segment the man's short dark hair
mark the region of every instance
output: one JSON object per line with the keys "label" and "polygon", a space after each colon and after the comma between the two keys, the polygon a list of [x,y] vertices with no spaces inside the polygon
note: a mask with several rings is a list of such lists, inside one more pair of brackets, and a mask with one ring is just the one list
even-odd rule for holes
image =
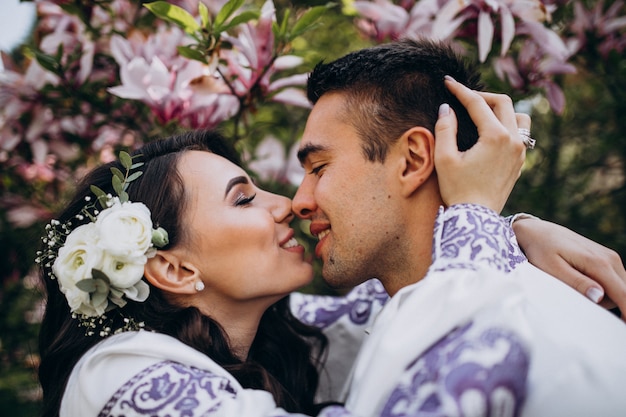
{"label": "man's short dark hair", "polygon": [[444,76],[449,75],[472,89],[482,89],[477,71],[472,67],[446,43],[427,39],[411,40],[405,39],[353,52],[328,64],[319,63],[310,74],[307,86],[308,99],[315,104],[323,94],[330,92],[339,92],[346,96],[345,118],[354,126],[363,141],[363,149],[368,159],[383,162],[387,154],[388,146],[394,142],[407,130],[414,126],[422,126],[433,132],[438,115],[439,106],[447,102],[454,110],[459,121],[458,145],[460,150],[467,150],[477,142],[478,133],[466,110],[444,85]]}

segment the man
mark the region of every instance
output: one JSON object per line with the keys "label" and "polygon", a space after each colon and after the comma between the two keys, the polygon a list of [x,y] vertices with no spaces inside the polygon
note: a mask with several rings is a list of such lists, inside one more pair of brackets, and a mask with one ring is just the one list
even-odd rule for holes
{"label": "man", "polygon": [[[404,41],[358,51],[314,70],[309,79],[308,96],[314,105],[305,129],[298,155],[307,173],[293,201],[294,212],[311,221],[311,233],[321,238],[315,253],[322,258],[324,279],[334,287],[351,287],[377,276],[392,297],[376,320],[356,361],[345,408],[356,415],[620,415],[626,407],[626,398],[620,391],[626,380],[626,362],[619,352],[626,348],[626,330],[618,320],[527,263],[513,240],[508,224],[488,210],[452,205],[458,202],[480,203],[499,212],[504,203],[463,198],[463,182],[446,172],[463,153],[434,152],[434,129],[453,128],[454,114],[458,120],[459,151],[471,148],[479,136],[462,104],[446,90],[461,91],[463,87],[453,80],[443,81],[446,74],[475,90],[477,79],[445,45],[427,41]],[[499,119],[506,118],[501,99],[483,95]],[[513,138],[518,123],[509,117],[502,124]],[[503,180],[501,189],[483,194],[508,197],[507,182]],[[477,178],[493,167],[475,166]],[[558,297],[559,309],[553,308],[549,297]],[[441,122],[437,125],[437,109],[441,107]],[[444,203],[452,207],[441,213]]]}

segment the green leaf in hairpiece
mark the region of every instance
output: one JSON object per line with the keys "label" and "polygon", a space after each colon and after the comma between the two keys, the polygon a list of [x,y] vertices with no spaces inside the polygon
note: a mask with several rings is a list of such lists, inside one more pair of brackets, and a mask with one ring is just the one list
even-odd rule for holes
{"label": "green leaf in hairpiece", "polygon": [[124,168],[126,168],[127,171],[131,169],[132,163],[132,159],[130,155],[126,152],[124,151],[120,151],[119,155],[119,159]]}

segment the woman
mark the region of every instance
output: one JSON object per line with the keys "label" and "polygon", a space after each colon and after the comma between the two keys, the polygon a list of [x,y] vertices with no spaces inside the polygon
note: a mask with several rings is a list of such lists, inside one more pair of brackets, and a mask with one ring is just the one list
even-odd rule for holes
{"label": "woman", "polygon": [[[236,154],[228,148],[216,133],[194,132],[146,145],[140,150],[143,174],[128,186],[129,201],[141,201],[149,208],[153,223],[167,231],[169,241],[145,266],[145,278],[151,284],[150,294],[144,302],[130,302],[107,313],[108,322],[94,329],[99,333],[106,328],[117,329],[125,327],[124,318],[132,318],[147,330],[170,336],[211,358],[229,372],[245,387],[263,389],[272,393],[278,404],[288,410],[313,413],[313,397],[317,383],[316,362],[326,342],[320,331],[302,324],[290,314],[285,295],[309,282],[313,275],[312,266],[303,259],[303,247],[296,242],[288,225],[293,218],[289,199],[257,189],[239,166]],[[45,415],[56,415],[69,376],[78,359],[101,340],[97,335],[85,337],[86,329],[77,326],[56,280],[46,279],[48,302],[41,335],[42,362],[40,372],[45,395]],[[74,199],[58,220],[61,224],[77,218],[85,206],[85,197],[96,198],[90,188],[95,185],[106,193],[114,194],[110,167],[125,168],[117,161],[95,169],[81,183]],[[205,230],[213,239],[203,239]],[[53,272],[44,266],[47,277]],[[89,222],[89,217],[83,217],[83,223]]]}

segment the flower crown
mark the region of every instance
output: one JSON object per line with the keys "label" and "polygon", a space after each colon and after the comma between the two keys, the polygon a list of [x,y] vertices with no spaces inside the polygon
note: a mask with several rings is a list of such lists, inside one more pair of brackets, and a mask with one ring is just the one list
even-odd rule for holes
{"label": "flower crown", "polygon": [[[142,166],[141,162],[133,163],[133,157],[122,151],[119,156],[120,162],[125,169],[126,173],[112,166],[112,186],[118,196],[111,196],[92,184],[90,188],[96,199],[93,203],[89,196],[85,197],[87,204],[75,218],[79,221],[89,218],[90,222],[81,225],[72,230],[71,220],[63,223],[53,219],[46,227],[46,233],[42,238],[45,249],[38,252],[36,262],[50,268],[49,277],[57,280],[61,291],[65,295],[74,318],[81,319],[81,324],[93,330],[96,319],[102,325],[106,312],[126,305],[126,299],[142,302],[149,296],[149,286],[142,280],[146,261],[156,253],[156,247],[162,247],[168,244],[168,233],[162,228],[153,229],[150,210],[142,203],[130,202],[127,192],[128,185],[142,175],[141,171],[130,172]],[[105,337],[110,331],[110,327],[104,327],[100,334]],[[130,319],[124,319],[128,326]],[[95,205],[100,204],[101,210]]]}

